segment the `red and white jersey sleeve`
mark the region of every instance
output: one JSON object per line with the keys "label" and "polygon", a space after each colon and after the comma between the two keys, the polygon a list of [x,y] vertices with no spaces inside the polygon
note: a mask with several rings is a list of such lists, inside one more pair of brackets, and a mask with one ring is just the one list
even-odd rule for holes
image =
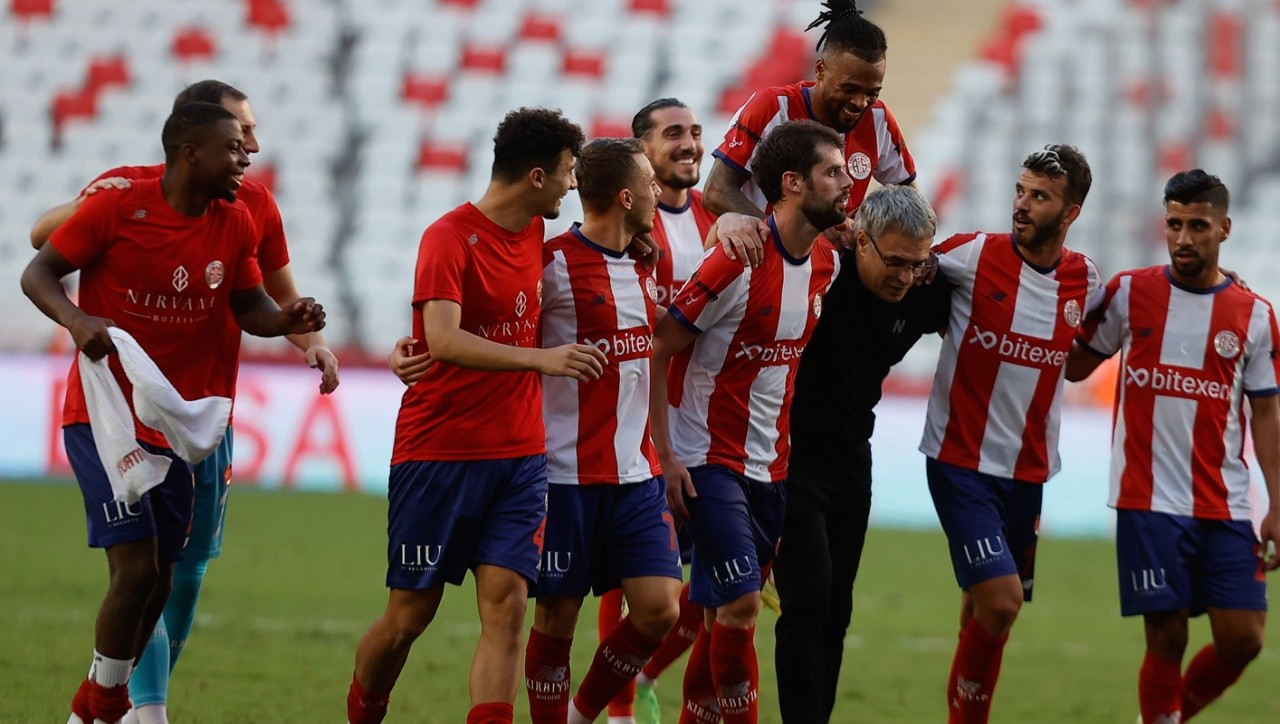
{"label": "red and white jersey sleeve", "polygon": [[1147,510],[1206,519],[1250,520],[1249,475],[1244,456],[1246,416],[1243,397],[1280,394],[1280,354],[1275,315],[1269,303],[1228,280],[1212,289],[1191,289],[1176,284],[1165,265],[1121,273],[1107,284],[1104,305],[1091,315],[1080,336],[1080,343],[1103,357],[1122,352],[1112,449],[1110,505],[1117,508]]}
{"label": "red and white jersey sleeve", "polygon": [[543,249],[543,304],[541,320],[541,345],[546,348],[575,343],[597,346],[609,359],[600,378],[586,383],[567,377],[543,376],[543,412],[546,428],[548,482],[554,484],[627,484],[649,480],[661,472],[649,429],[649,399],[652,341],[657,285],[651,272],[624,253],[598,246],[582,235],[576,223],[571,230],[547,242]]}
{"label": "red and white jersey sleeve", "polygon": [[1095,264],[1084,255],[1065,249],[1053,268],[1038,268],[1024,260],[1010,234],[977,234],[956,235],[936,247],[941,270],[953,287],[951,314],[930,396],[921,451],[945,463],[1001,477],[1042,484],[1059,470],[1058,438],[1065,361],[1090,299],[1101,283]]}
{"label": "red and white jersey sleeve", "polygon": [[655,270],[658,289],[658,305],[664,307],[668,305],[696,268],[704,255],[704,241],[717,217],[702,206],[702,194],[696,190],[690,190],[688,200],[684,208],[673,208],[659,204],[655,211],[655,221],[652,235],[660,251]]}
{"label": "red and white jersey sleeve", "polygon": [[766,244],[764,260],[754,270],[727,258],[720,246],[710,251],[671,305],[670,313],[699,337],[672,360],[669,371],[669,431],[673,452],[684,465],[720,464],[753,480],[776,482],[786,479],[789,450],[789,412],[799,360],[820,315],[824,297],[839,270],[838,252],[821,238],[806,259],[789,258],[774,235],[774,243]]}
{"label": "red and white jersey sleeve", "polygon": [[[814,120],[811,93],[814,81],[805,82],[767,88],[754,93],[732,118],[724,140],[712,154],[747,179],[742,188],[744,194],[762,210],[766,209],[766,200],[752,178],[752,161],[758,144],[774,128],[790,120]],[[856,212],[867,192],[872,177],[882,184],[909,184],[916,176],[915,164],[896,119],[884,101],[877,101],[868,109],[844,138],[844,153],[847,169],[854,182],[847,207],[850,216]]]}

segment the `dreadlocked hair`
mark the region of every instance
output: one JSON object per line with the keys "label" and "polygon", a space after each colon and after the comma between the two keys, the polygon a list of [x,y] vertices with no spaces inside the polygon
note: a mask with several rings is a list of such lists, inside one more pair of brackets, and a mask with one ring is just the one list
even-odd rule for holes
{"label": "dreadlocked hair", "polygon": [[883,30],[874,23],[862,17],[863,12],[856,7],[856,0],[825,0],[822,7],[827,8],[806,27],[806,31],[816,28],[825,28],[814,49],[820,52],[827,48],[851,53],[863,61],[874,63],[884,58],[887,51],[887,42]]}

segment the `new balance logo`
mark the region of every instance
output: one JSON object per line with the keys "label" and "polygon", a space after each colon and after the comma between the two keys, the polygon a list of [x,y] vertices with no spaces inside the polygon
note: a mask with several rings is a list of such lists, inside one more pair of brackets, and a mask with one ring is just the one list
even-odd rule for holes
{"label": "new balance logo", "polygon": [[981,682],[971,681],[961,676],[957,678],[956,695],[959,700],[981,702],[990,699],[989,694],[983,692],[983,688]]}
{"label": "new balance logo", "polygon": [[1140,389],[1149,389],[1155,392],[1171,393],[1179,396],[1196,397],[1213,400],[1227,401],[1231,399],[1232,387],[1227,384],[1195,377],[1173,367],[1157,368],[1139,368],[1125,366],[1125,383]]}

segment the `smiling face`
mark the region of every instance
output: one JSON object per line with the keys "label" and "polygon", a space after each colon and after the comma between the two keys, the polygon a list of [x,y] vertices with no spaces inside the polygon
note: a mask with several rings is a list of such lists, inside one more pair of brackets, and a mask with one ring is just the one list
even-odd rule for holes
{"label": "smiling face", "polygon": [[193,148],[192,163],[203,192],[211,197],[234,202],[243,181],[245,169],[251,164],[244,146],[239,122],[233,119],[219,120],[211,126],[201,142]]}
{"label": "smiling face", "polygon": [[626,190],[631,203],[625,215],[624,223],[627,231],[633,235],[652,231],[654,225],[655,211],[661,189],[658,183],[654,168],[648,158],[640,153],[633,156],[635,166]]}
{"label": "smiling face", "polygon": [[1065,175],[1052,177],[1023,169],[1016,184],[1012,220],[1012,234],[1019,245],[1025,249],[1034,250],[1065,235],[1066,229],[1078,213],[1080,206],[1066,203],[1067,179]]}
{"label": "smiling face", "polygon": [[550,169],[535,169],[533,173],[541,172],[541,190],[540,199],[542,206],[538,213],[545,219],[552,220],[558,218],[562,200],[567,193],[577,187],[574,172],[575,157],[569,149],[562,149],[557,166]]}
{"label": "smiling face", "polygon": [[240,125],[243,138],[243,145],[246,153],[252,154],[260,152],[260,146],[256,137],[256,119],[247,100],[236,100],[228,96],[224,96],[220,104],[235,116]]}
{"label": "smiling face", "polygon": [[884,57],[874,63],[863,60],[852,53],[828,48],[816,62],[815,83],[812,93],[814,111],[820,121],[840,133],[847,133],[854,128],[864,112],[878,100],[882,87],[887,64]]}
{"label": "smiling face", "polygon": [[660,185],[666,188],[677,190],[689,189],[700,181],[700,167],[704,153],[702,138],[702,128],[691,108],[673,106],[657,109],[649,115],[654,126],[640,139]]}
{"label": "smiling face", "polygon": [[1231,221],[1225,212],[1206,202],[1183,203],[1169,200],[1166,205],[1165,224],[1165,235],[1174,278],[1184,285],[1195,287],[1209,287],[1217,283],[1219,271],[1218,262],[1220,247],[1230,233]]}

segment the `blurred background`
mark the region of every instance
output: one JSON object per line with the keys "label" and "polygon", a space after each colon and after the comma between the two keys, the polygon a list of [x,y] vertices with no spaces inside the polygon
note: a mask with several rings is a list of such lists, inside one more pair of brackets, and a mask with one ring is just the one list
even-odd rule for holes
{"label": "blurred background", "polygon": [[[632,113],[652,99],[675,95],[698,112],[705,129],[704,179],[731,114],[756,88],[811,78],[818,32],[803,32],[822,8],[814,0],[0,0],[0,309],[0,405],[30,411],[30,418],[0,423],[0,475],[32,477],[64,473],[57,431],[58,386],[70,359],[67,337],[22,296],[16,280],[31,253],[27,230],[42,211],[72,198],[105,168],[162,161],[158,133],[176,92],[192,81],[216,77],[247,92],[257,117],[262,148],[249,172],[273,188],[283,214],[298,286],[330,311],[326,335],[345,363],[343,387],[331,400],[314,395],[315,379],[285,343],[247,338],[245,359],[289,365],[247,365],[237,405],[237,479],[275,485],[382,490],[399,388],[381,366],[395,339],[408,332],[414,258],[421,230],[443,212],[482,193],[488,179],[493,129],[507,110],[524,105],[557,106],[592,135],[628,135]],[[1159,199],[1164,179],[1177,170],[1199,166],[1221,176],[1233,192],[1233,231],[1222,260],[1267,297],[1280,292],[1271,235],[1280,227],[1280,0],[869,0],[859,4],[889,37],[888,72],[882,97],[895,112],[918,164],[918,183],[940,212],[939,240],[956,231],[1008,229],[1013,182],[1023,156],[1049,142],[1075,143],[1091,161],[1095,184],[1067,243],[1094,258],[1104,275],[1165,260]],[[876,444],[907,456],[915,486],[920,412],[936,355],[936,345],[922,342],[892,379]],[[1078,407],[1064,427],[1064,457],[1105,460],[1110,385],[1105,381],[1070,391]],[[548,231],[556,234],[581,215],[573,193]],[[1105,466],[1075,472],[1063,472],[1105,487]],[[1102,498],[1086,499],[1097,531]]]}

